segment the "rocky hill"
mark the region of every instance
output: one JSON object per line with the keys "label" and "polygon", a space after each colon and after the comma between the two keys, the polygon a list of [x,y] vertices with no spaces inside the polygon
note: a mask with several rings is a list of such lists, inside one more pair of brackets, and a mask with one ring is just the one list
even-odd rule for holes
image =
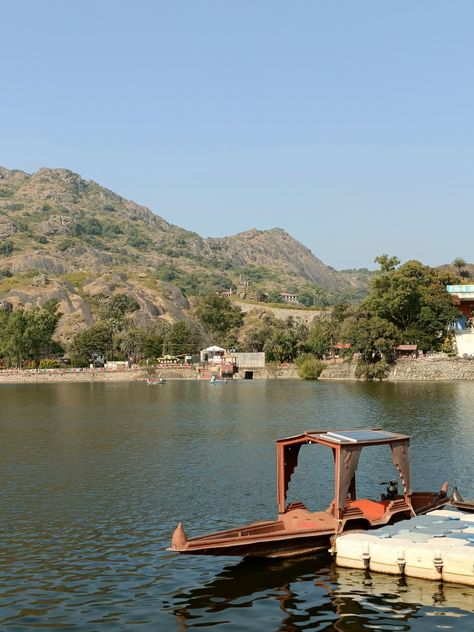
{"label": "rocky hill", "polygon": [[144,207],[123,198],[111,191],[68,170],[43,168],[32,174],[0,168],[0,298],[17,305],[40,304],[50,298],[59,299],[64,314],[60,328],[60,337],[66,341],[79,329],[93,320],[94,306],[98,297],[124,291],[136,297],[142,308],[133,317],[141,324],[148,324],[158,317],[170,319],[188,318],[189,301],[196,294],[232,287],[251,295],[272,291],[288,291],[312,293],[328,301],[342,297],[349,298],[365,293],[370,273],[366,270],[339,272],[325,265],[304,246],[278,227],[267,231],[250,230],[231,237],[205,239],[194,233],[173,225]]}

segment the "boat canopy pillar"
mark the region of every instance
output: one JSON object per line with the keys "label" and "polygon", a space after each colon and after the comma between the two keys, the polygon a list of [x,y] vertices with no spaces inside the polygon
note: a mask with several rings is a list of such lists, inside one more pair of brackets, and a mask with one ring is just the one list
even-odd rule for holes
{"label": "boat canopy pillar", "polygon": [[352,483],[354,479],[359,460],[360,454],[362,450],[362,446],[354,445],[349,446],[340,446],[336,453],[335,489],[335,518],[339,520],[342,516],[342,512],[346,504],[348,494]]}
{"label": "boat canopy pillar", "polygon": [[290,444],[281,443],[277,443],[278,454],[277,455],[277,465],[278,469],[277,474],[277,485],[278,507],[279,513],[285,513],[286,497],[291,477],[297,465],[299,453],[302,443],[300,442],[288,443]]}
{"label": "boat canopy pillar", "polygon": [[408,496],[410,496],[412,492],[411,488],[410,473],[410,461],[409,440],[401,440],[391,444],[392,456],[392,461],[399,473],[403,488],[405,498],[408,502]]}

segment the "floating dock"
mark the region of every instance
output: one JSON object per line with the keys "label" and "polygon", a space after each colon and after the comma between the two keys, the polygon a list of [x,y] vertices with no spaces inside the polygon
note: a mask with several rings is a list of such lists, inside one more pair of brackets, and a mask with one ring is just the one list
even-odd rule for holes
{"label": "floating dock", "polygon": [[462,584],[474,586],[474,514],[454,509],[441,509],[372,531],[354,531],[342,534],[334,540],[332,551],[336,556],[336,564],[341,567],[362,569],[395,575],[400,575]]}

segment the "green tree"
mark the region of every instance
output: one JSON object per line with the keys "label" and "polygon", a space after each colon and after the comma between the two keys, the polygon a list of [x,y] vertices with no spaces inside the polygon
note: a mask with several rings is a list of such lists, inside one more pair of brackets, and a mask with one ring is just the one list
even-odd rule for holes
{"label": "green tree", "polygon": [[354,354],[359,352],[363,365],[374,364],[382,360],[389,362],[393,361],[394,351],[394,347],[399,343],[400,333],[397,327],[392,323],[378,316],[366,312],[360,311],[355,315],[345,320],[341,329],[341,337],[347,342],[351,344],[351,349]]}
{"label": "green tree", "polygon": [[345,303],[338,303],[334,305],[329,318],[323,316],[314,318],[309,330],[306,346],[307,350],[314,354],[318,358],[322,358],[333,352],[334,346],[339,341],[341,326],[344,320],[350,313],[350,306]]}
{"label": "green tree", "polygon": [[200,350],[202,342],[200,334],[195,331],[186,322],[181,320],[172,324],[165,338],[164,344],[165,352],[172,355],[182,355],[186,354],[190,355],[196,353]]}
{"label": "green tree", "polygon": [[466,261],[462,257],[458,257],[453,260],[452,265],[458,270],[459,274],[460,274],[463,269],[466,265]]}
{"label": "green tree", "polygon": [[218,341],[226,336],[232,330],[238,330],[241,326],[243,322],[243,315],[240,308],[233,305],[229,299],[216,293],[211,293],[199,299],[195,311],[196,316],[212,339],[217,338]]}
{"label": "green tree", "polygon": [[386,254],[382,254],[375,258],[374,262],[379,264],[382,272],[389,272],[394,270],[400,264],[400,260],[395,256],[390,256]]}
{"label": "green tree", "polygon": [[83,365],[94,364],[98,356],[103,355],[105,356],[107,351],[111,346],[111,332],[109,327],[105,322],[100,322],[75,335],[70,347],[70,351],[71,359],[74,365],[79,366]]}
{"label": "green tree", "polygon": [[138,310],[140,306],[137,300],[133,297],[124,293],[112,295],[109,299],[107,299],[102,310],[102,316],[104,319],[109,318],[113,318],[120,319]]}
{"label": "green tree", "polygon": [[118,342],[118,346],[120,350],[127,359],[132,357],[135,361],[142,358],[144,354],[145,341],[146,337],[146,331],[140,328],[134,327],[130,327],[120,335]]}
{"label": "green tree", "polygon": [[323,318],[315,318],[310,326],[309,333],[306,343],[306,349],[316,357],[320,359],[330,354],[333,346],[337,340],[337,331],[339,327],[336,328],[331,320]]}
{"label": "green tree", "polygon": [[450,325],[457,317],[457,310],[445,288],[446,277],[436,270],[417,261],[409,261],[396,269],[391,269],[374,275],[369,295],[362,305],[362,311],[375,315],[395,325],[398,329],[404,342],[418,344],[423,350],[436,349],[441,345]]}
{"label": "green tree", "polygon": [[467,264],[465,260],[461,257],[457,257],[459,258],[455,258],[452,264],[457,270],[460,277],[469,277],[470,275],[468,271],[465,268]]}
{"label": "green tree", "polygon": [[275,291],[271,291],[267,293],[266,300],[265,302],[272,303],[282,304],[284,302],[282,297],[280,293]]}
{"label": "green tree", "polygon": [[305,292],[297,296],[298,302],[305,306],[310,307],[314,305],[314,295],[309,292]]}
{"label": "green tree", "polygon": [[25,334],[28,326],[28,319],[26,313],[22,308],[9,313],[5,312],[0,312],[0,353],[6,360],[8,365],[21,368],[22,362],[28,358],[29,342]]}
{"label": "green tree", "polygon": [[57,311],[57,301],[52,300],[46,303],[43,309],[36,307],[27,314],[27,325],[25,335],[29,343],[28,355],[38,364],[41,357],[49,353],[52,346],[52,336],[54,335],[57,325],[62,314]]}
{"label": "green tree", "polygon": [[146,358],[157,358],[164,355],[164,349],[165,341],[170,329],[170,324],[160,320],[153,330],[147,330],[143,342],[143,356]]}
{"label": "green tree", "polygon": [[268,333],[267,329],[263,323],[259,323],[251,326],[246,330],[241,343],[242,350],[246,352],[262,352],[263,350]]}
{"label": "green tree", "polygon": [[265,342],[263,350],[265,351],[266,359],[270,361],[287,362],[292,361],[297,354],[294,343],[294,339],[290,331],[282,328],[278,328],[273,330],[270,336]]}
{"label": "green tree", "polygon": [[57,311],[57,302],[51,300],[43,308],[37,307],[29,311],[18,309],[12,312],[1,311],[0,316],[0,354],[6,358],[8,364],[12,364],[20,367],[25,360],[32,359],[38,364],[41,357],[47,354],[51,349],[53,345],[52,339],[61,315]]}

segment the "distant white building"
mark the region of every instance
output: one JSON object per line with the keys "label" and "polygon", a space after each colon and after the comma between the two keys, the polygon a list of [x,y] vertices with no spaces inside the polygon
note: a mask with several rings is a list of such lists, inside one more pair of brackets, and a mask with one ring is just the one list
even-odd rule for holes
{"label": "distant white building", "polygon": [[292,293],[280,293],[281,298],[284,302],[289,303],[298,304],[299,302],[296,294]]}
{"label": "distant white building", "polygon": [[206,362],[219,364],[223,362],[226,352],[223,348],[214,345],[200,351],[200,359],[202,363]]}

